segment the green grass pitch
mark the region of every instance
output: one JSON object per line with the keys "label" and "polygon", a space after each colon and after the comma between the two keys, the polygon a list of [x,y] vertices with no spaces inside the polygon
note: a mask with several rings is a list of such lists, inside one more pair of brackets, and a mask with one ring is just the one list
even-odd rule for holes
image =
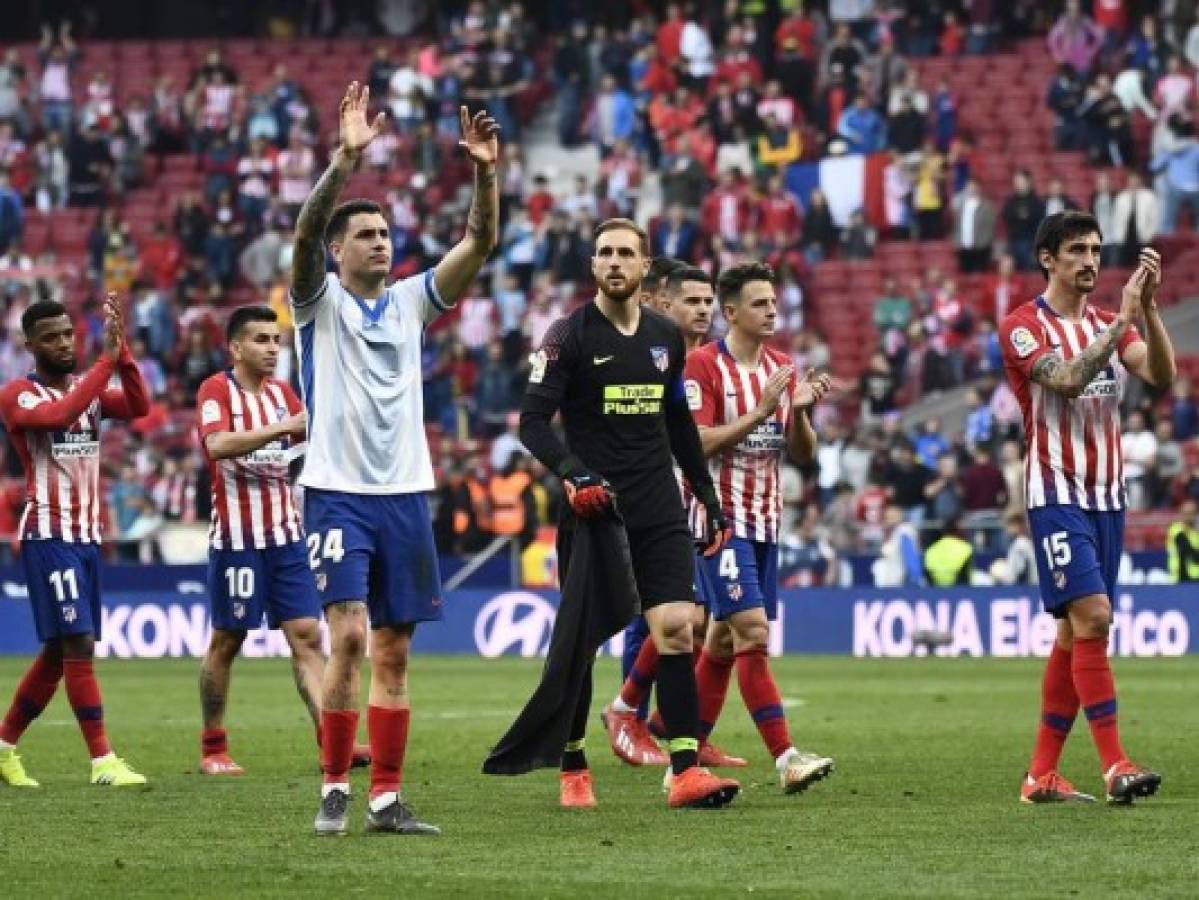
{"label": "green grass pitch", "polygon": [[[737,803],[723,811],[670,811],[660,792],[661,771],[625,767],[612,756],[597,723],[588,734],[600,808],[593,812],[559,810],[554,772],[512,778],[483,777],[480,761],[522,704],[539,673],[537,660],[424,657],[414,661],[414,715],[404,791],[419,813],[445,829],[440,840],[361,835],[366,773],[356,772],[350,837],[317,839],[311,832],[319,780],[312,736],[284,661],[239,660],[228,717],[232,752],[249,771],[245,779],[209,780],[197,775],[196,661],[99,663],[110,734],[118,751],[152,779],[148,791],[89,787],[85,751],[61,692],[22,742],[21,751],[40,791],[0,790],[0,897],[571,897],[828,897],[1195,896],[1199,889],[1198,660],[1116,660],[1123,732],[1130,754],[1164,773],[1163,791],[1131,808],[1021,806],[1016,799],[1037,716],[1041,662],[1030,660],[787,658],[774,662],[797,744],[835,756],[839,768],[831,779],[798,796],[784,797],[733,684],[717,743],[752,758]],[[1084,721],[1079,719],[1062,770],[1084,790],[1101,793],[1098,766]],[[0,659],[0,702],[6,703],[27,660]],[[616,664],[606,659],[597,671],[597,706],[617,688]]]}

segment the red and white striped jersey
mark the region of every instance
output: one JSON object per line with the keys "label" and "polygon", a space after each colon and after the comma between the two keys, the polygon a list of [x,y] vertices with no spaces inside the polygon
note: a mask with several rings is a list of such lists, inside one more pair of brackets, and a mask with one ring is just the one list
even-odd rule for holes
{"label": "red and white striped jersey", "polygon": [[[127,353],[116,367],[105,356],[82,377],[72,377],[66,392],[46,385],[35,374],[13,380],[0,391],[0,409],[13,447],[21,461],[26,477],[26,501],[17,532],[23,540],[55,539],[75,543],[101,543],[102,495],[100,480],[100,435],[102,418],[132,419],[144,415],[149,407],[147,392],[136,362]],[[105,389],[115,369],[120,378],[121,388]]]}
{"label": "red and white striped jersey", "polygon": [[1022,305],[1002,320],[999,335],[1007,376],[1022,410],[1027,447],[1025,463],[1026,504],[1029,509],[1052,505],[1074,505],[1087,510],[1108,511],[1123,509],[1125,499],[1119,405],[1128,374],[1121,361],[1128,348],[1142,339],[1134,325],[1126,331],[1109,363],[1076,399],[1067,398],[1031,381],[1031,373],[1036,362],[1048,352],[1057,352],[1067,361],[1080,353],[1104,332],[1115,316],[1088,303],[1080,320],[1069,320],[1062,317],[1040,296],[1033,302]]}
{"label": "red and white striped jersey", "polygon": [[[735,535],[748,540],[778,543],[782,508],[778,461],[785,449],[792,413],[790,398],[797,384],[794,377],[773,415],[735,446],[709,458],[709,467],[724,509],[732,521]],[[724,340],[710,343],[688,355],[685,368],[685,388],[689,406],[699,428],[730,424],[758,405],[765,383],[772,373],[791,362],[784,353],[762,346],[759,366],[753,371],[739,365],[728,350]]]}
{"label": "red and white striped jersey", "polygon": [[293,438],[279,439],[241,457],[213,460],[208,454],[205,438],[214,433],[247,431],[270,425],[301,411],[302,406],[296,394],[288,384],[277,379],[266,378],[261,393],[249,393],[237,384],[230,369],[205,379],[197,394],[197,429],[211,478],[213,494],[210,546],[214,549],[262,549],[287,545],[304,538],[289,476]]}

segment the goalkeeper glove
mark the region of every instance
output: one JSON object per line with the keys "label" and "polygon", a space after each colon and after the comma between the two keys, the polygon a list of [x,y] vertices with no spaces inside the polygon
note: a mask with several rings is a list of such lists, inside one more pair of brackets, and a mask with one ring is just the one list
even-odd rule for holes
{"label": "goalkeeper glove", "polygon": [[698,542],[700,549],[705,557],[711,557],[716,555],[732,537],[732,526],[725,514],[713,490],[705,497],[700,499],[705,510],[703,533]]}
{"label": "goalkeeper glove", "polygon": [[609,512],[613,509],[614,495],[611,486],[605,479],[589,471],[580,470],[564,478],[564,486],[567,499],[578,518],[596,518]]}

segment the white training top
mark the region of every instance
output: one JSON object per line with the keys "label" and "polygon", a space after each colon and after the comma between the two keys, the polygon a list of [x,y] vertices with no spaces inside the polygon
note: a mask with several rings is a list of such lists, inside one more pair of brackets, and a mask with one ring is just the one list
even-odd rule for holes
{"label": "white training top", "polygon": [[330,273],[315,295],[303,301],[290,295],[299,337],[299,354],[302,393],[308,416],[308,453],[299,483],[308,488],[363,494],[422,493],[434,489],[433,471],[424,431],[421,348],[425,326],[449,308],[438,294],[431,269],[389,286],[377,300],[364,300],[345,288],[336,274]]}

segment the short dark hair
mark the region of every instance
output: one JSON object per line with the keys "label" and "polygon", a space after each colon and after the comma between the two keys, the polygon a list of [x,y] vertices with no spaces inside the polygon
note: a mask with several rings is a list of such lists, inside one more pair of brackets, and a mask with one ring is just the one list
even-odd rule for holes
{"label": "short dark hair", "polygon": [[226,328],[226,341],[232,341],[238,338],[245,326],[252,322],[277,322],[278,316],[273,309],[264,305],[248,305],[238,307],[231,313]]}
{"label": "short dark hair", "polygon": [[1077,210],[1065,210],[1045,217],[1038,226],[1034,241],[1034,256],[1045,278],[1048,279],[1048,272],[1040,263],[1040,250],[1046,250],[1055,257],[1062,244],[1070,239],[1093,233],[1098,233],[1102,242],[1103,236],[1098,221],[1092,214]]}
{"label": "short dark hair", "polygon": [[66,307],[57,301],[49,300],[39,300],[30,305],[23,313],[21,319],[22,330],[26,338],[32,337],[36,324],[41,320],[63,316],[68,314]]}
{"label": "short dark hair", "polygon": [[711,276],[704,269],[691,265],[682,265],[670,273],[667,279],[668,288],[675,291],[681,290],[682,284],[689,281],[701,282],[712,286]]}
{"label": "short dark hair", "polygon": [[774,272],[767,264],[760,262],[746,262],[731,267],[720,273],[716,288],[721,306],[737,303],[740,299],[740,293],[745,284],[754,281],[765,281],[773,283],[775,278]]}
{"label": "short dark hair", "polygon": [[674,271],[687,267],[685,262],[671,257],[659,256],[652,259],[646,274],[643,278],[641,284],[643,290],[652,293],[658,291],[669,278]]}
{"label": "short dark hair", "polygon": [[349,220],[355,214],[366,213],[384,215],[382,207],[374,201],[367,199],[360,198],[347,201],[335,208],[326,227],[324,237],[326,244],[344,239]]}
{"label": "short dark hair", "polygon": [[614,230],[623,229],[631,231],[638,236],[641,252],[644,256],[649,256],[649,241],[647,233],[631,219],[620,217],[606,219],[596,227],[594,233],[594,238],[598,243],[598,238],[605,232]]}

